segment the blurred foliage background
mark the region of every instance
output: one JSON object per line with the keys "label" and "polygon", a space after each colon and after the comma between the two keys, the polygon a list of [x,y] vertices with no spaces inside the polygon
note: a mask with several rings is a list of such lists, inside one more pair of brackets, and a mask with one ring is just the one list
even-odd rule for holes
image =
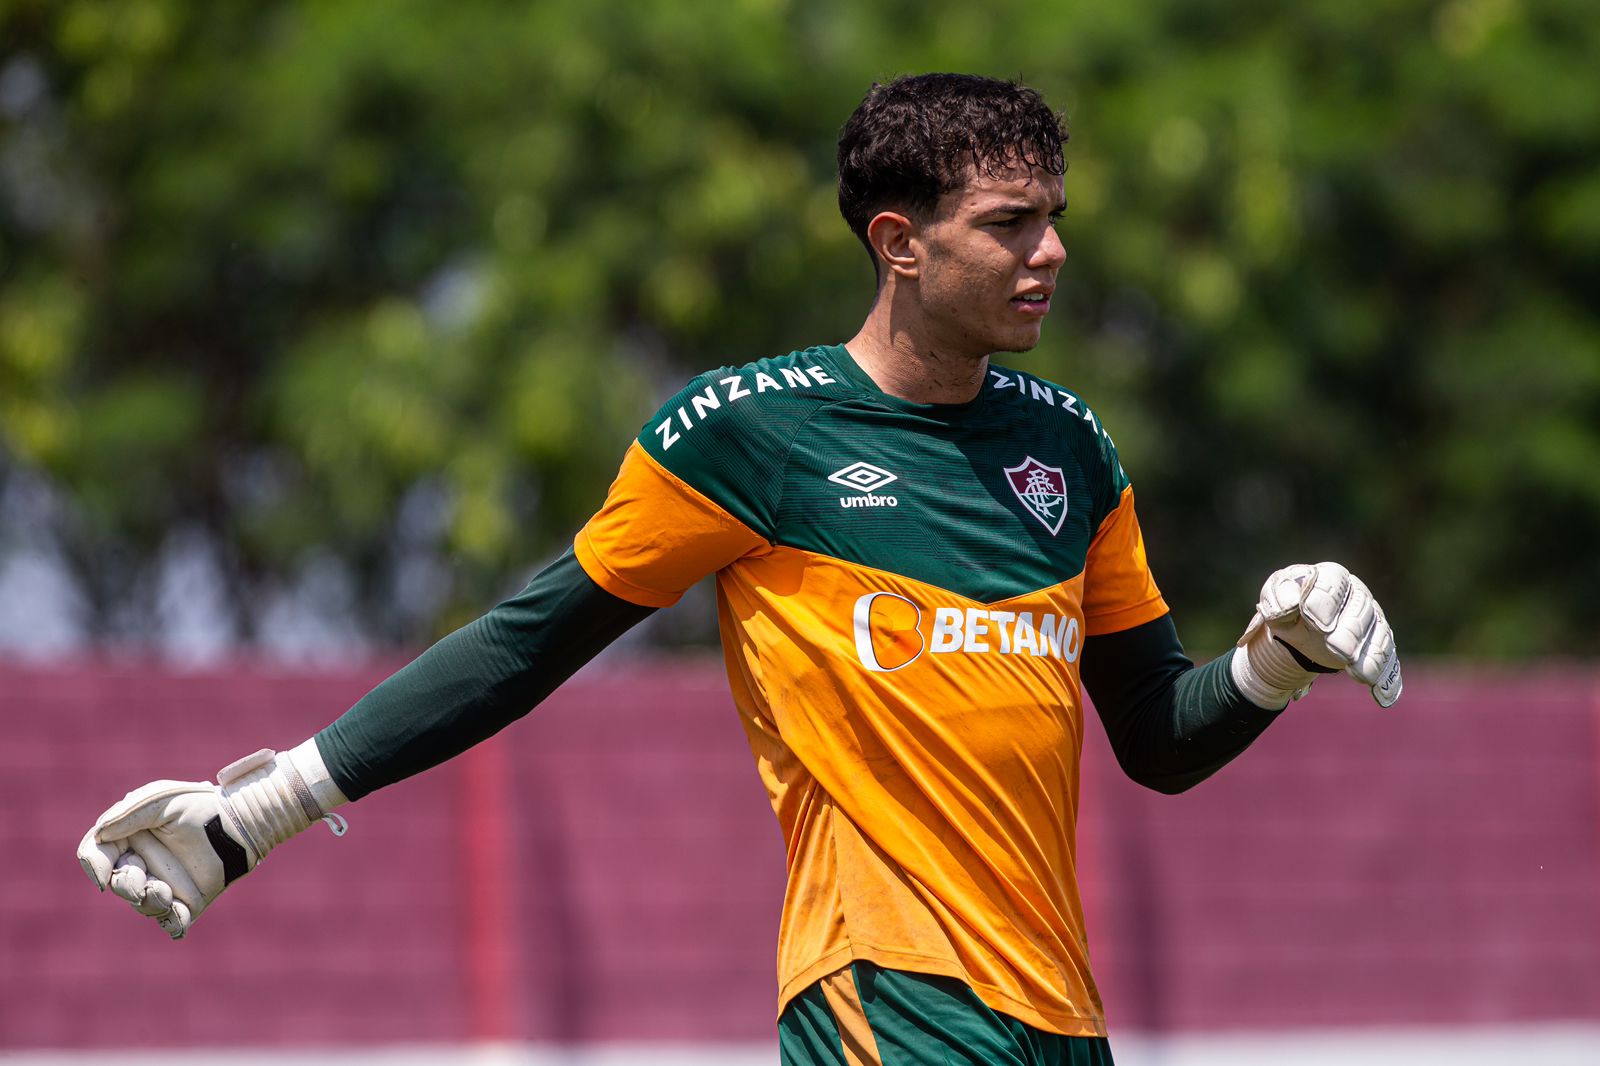
{"label": "blurred foliage background", "polygon": [[[325,648],[415,646],[474,616],[561,549],[599,502],[628,441],[657,404],[697,370],[848,338],[869,306],[872,274],[834,206],[836,131],[873,80],[939,68],[1024,78],[1067,114],[1070,132],[1064,287],[1039,349],[1009,361],[1078,389],[1111,427],[1135,484],[1157,574],[1191,648],[1214,653],[1241,629],[1262,576],[1287,561],[1336,557],[1371,579],[1409,651],[1488,658],[1600,652],[1600,25],[1589,0],[1149,0],[997,10],[961,0],[546,1],[520,5],[452,0],[189,4],[171,0],[0,1],[0,578],[15,618],[62,616],[71,646],[193,644],[310,653]],[[645,638],[663,644],[715,641],[704,595],[658,620]]]}

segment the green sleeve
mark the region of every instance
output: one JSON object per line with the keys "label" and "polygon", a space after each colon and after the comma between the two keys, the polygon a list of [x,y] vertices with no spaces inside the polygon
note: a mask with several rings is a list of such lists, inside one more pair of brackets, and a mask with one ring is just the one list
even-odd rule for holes
{"label": "green sleeve", "polygon": [[1230,672],[1232,651],[1197,669],[1185,655],[1169,614],[1128,630],[1087,638],[1081,660],[1081,678],[1095,705],[1121,767],[1134,782],[1171,795],[1185,790],[1209,777],[1250,745],[1282,712],[1257,708],[1239,692]]}
{"label": "green sleeve", "polygon": [[653,611],[611,595],[590,580],[570,550],[535,577],[520,594],[443,639],[370,692],[314,738],[332,779],[351,800],[448,760],[490,736],[528,712],[609,643]]}

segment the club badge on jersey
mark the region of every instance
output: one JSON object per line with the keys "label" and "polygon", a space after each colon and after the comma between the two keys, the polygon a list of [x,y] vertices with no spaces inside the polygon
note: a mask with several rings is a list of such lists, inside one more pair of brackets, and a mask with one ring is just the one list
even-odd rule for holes
{"label": "club badge on jersey", "polygon": [[1005,473],[1014,492],[1024,507],[1054,535],[1059,533],[1067,513],[1067,498],[1065,477],[1062,468],[1049,466],[1030,456],[1017,466],[1005,468]]}

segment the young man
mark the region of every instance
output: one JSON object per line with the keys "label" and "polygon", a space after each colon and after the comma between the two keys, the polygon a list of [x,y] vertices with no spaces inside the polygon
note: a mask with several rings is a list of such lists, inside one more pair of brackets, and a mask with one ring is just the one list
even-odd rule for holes
{"label": "young man", "polygon": [[286,753],[260,752],[221,771],[217,783],[155,782],[132,793],[92,827],[78,851],[87,872],[179,938],[230,882],[254,868],[270,849],[342,804],[450,758],[528,711],[606,643],[713,572],[732,694],[787,844],[789,872],[778,950],[780,1038],[784,1062],[1109,1062],[1101,1004],[1090,973],[1073,857],[1082,721],[1080,670],[1126,773],[1150,787],[1174,793],[1199,782],[1240,752],[1321,672],[1347,671],[1391,705],[1402,687],[1391,631],[1366,586],[1335,563],[1291,567],[1270,576],[1238,648],[1197,670],[1186,658],[1147,564],[1129,484],[1107,431],[1078,396],[1049,382],[989,363],[989,353],[1035,346],[1065,255],[1054,225],[1064,206],[1060,121],[1031,89],[976,77],[928,74],[874,87],[843,129],[839,149],[841,211],[874,260],[878,295],[852,340],[704,374],[666,404],[630,447],[604,504],[567,552],[515,597],[433,647],[313,738]]}

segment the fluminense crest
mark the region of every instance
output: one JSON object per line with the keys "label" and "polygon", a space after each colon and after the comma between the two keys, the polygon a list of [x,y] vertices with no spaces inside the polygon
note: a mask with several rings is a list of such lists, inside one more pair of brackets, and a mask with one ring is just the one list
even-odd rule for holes
{"label": "fluminense crest", "polygon": [[1059,468],[1049,466],[1029,456],[1017,466],[1004,469],[1013,490],[1024,507],[1040,521],[1053,535],[1058,534],[1067,512],[1067,498],[1064,472]]}

